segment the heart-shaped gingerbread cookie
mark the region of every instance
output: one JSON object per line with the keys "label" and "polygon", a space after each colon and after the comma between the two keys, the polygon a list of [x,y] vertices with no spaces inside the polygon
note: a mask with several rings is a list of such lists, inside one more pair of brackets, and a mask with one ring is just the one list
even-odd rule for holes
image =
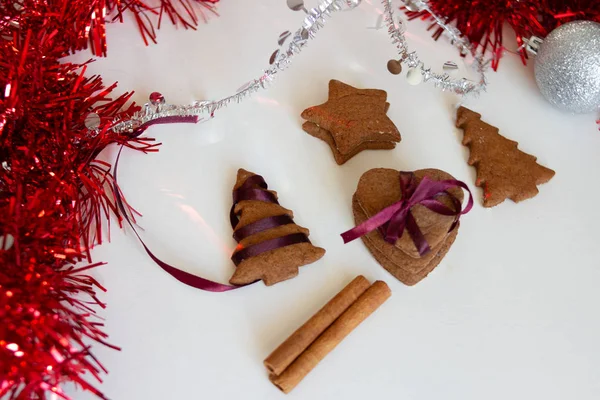
{"label": "heart-shaped gingerbread cookie", "polygon": [[[421,255],[408,232],[404,232],[395,244],[388,243],[379,230],[374,230],[362,236],[363,241],[378,262],[398,279],[408,285],[413,285],[422,279],[438,265],[456,238],[458,227],[455,215],[445,215],[435,212],[420,204],[416,204],[409,209],[424,238],[430,247],[430,251],[425,254]],[[403,196],[400,180],[400,172],[392,169],[377,168],[368,171],[361,176],[353,200],[353,211],[356,224],[359,225],[385,208],[401,200]],[[413,172],[417,186],[426,175],[431,181],[453,180],[454,178],[446,172],[435,169],[424,169]],[[462,190],[456,186],[446,191],[456,199],[454,200],[446,193],[438,194],[435,199],[453,211],[457,211],[455,201],[462,202],[463,198]]]}

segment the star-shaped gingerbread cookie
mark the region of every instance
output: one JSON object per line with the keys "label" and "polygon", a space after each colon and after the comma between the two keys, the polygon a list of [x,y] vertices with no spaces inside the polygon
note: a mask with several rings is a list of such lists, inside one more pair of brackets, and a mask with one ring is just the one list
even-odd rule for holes
{"label": "star-shaped gingerbread cookie", "polygon": [[337,80],[330,80],[329,85],[329,97],[327,102],[304,110],[301,116],[308,121],[303,124],[303,129],[309,134],[325,141],[331,148],[337,163],[341,165],[363,150],[370,149],[392,149],[401,139],[400,133],[394,124],[386,115],[389,105],[386,101],[387,95],[385,91],[374,89],[358,89]]}

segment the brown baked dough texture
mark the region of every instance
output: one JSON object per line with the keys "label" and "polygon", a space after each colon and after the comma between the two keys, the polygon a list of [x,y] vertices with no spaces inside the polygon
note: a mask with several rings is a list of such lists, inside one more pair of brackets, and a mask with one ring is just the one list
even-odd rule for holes
{"label": "brown baked dough texture", "polygon": [[[411,213],[429,245],[431,250],[421,257],[408,232],[404,232],[396,244],[391,244],[385,241],[383,236],[379,230],[372,231],[361,237],[367,248],[378,262],[389,272],[399,280],[407,285],[414,285],[424,278],[438,265],[449,250],[456,238],[459,226],[450,231],[456,218],[436,213],[421,205],[416,205],[411,208]],[[361,177],[352,200],[352,206],[355,224],[359,225],[383,209],[399,201],[402,197],[402,192],[400,184],[400,172],[392,169],[376,168],[365,172]],[[454,179],[451,175],[443,171],[435,169],[414,170],[414,174],[417,185],[425,176],[434,181]],[[448,207],[455,210],[454,204],[448,195],[444,194],[435,198]],[[461,202],[464,197],[461,189],[453,188],[448,191]]]}
{"label": "brown baked dough texture", "polygon": [[335,161],[339,165],[343,164],[359,153],[364,150],[371,150],[394,149],[396,145],[396,142],[386,141],[369,141],[363,142],[354,148],[353,150],[346,154],[342,154],[338,149],[330,132],[307,120],[302,126],[303,130],[312,136],[320,139],[324,141],[329,145],[334,156]]}
{"label": "brown baked dough texture", "polygon": [[[237,267],[230,280],[230,284],[241,285],[248,284],[262,279],[267,286],[295,277],[298,273],[299,267],[317,261],[325,254],[325,250],[308,242],[289,245],[271,250],[243,260]],[[236,203],[234,210],[239,219],[233,232],[249,224],[259,221],[264,218],[285,215],[293,218],[293,212],[277,204],[253,200],[246,200]],[[308,237],[309,230],[292,222],[292,223],[271,228],[246,237],[239,242],[234,254],[243,249],[262,242],[292,234],[303,234]],[[238,189],[247,179],[255,174],[240,168],[237,175],[237,180],[233,190]],[[276,192],[268,191],[277,196]]]}
{"label": "brown baked dough texture", "polygon": [[483,206],[492,207],[501,203],[508,198],[517,203],[533,197],[539,193],[537,186],[547,182],[555,175],[554,171],[537,163],[537,158],[518,149],[518,143],[508,139],[499,134],[499,129],[481,120],[481,115],[464,107],[460,107],[457,112],[456,126],[464,131],[462,144],[469,147],[470,155],[467,163],[477,169],[477,178],[475,184],[483,189]]}
{"label": "brown baked dough texture", "polygon": [[328,101],[320,105],[311,107],[303,111],[301,116],[308,121],[303,125],[303,129],[312,136],[322,139],[331,147],[336,162],[341,165],[360,152],[369,149],[392,149],[401,139],[400,133],[394,124],[386,115],[389,105],[386,101],[387,95],[385,91],[376,89],[358,89],[337,80],[330,80],[329,85],[329,94]]}

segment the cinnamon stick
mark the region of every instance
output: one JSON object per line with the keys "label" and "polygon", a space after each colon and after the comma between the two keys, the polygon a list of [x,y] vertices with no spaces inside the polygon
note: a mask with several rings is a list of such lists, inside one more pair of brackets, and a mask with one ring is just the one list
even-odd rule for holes
{"label": "cinnamon stick", "polygon": [[324,306],[318,312],[299,328],[286,340],[265,359],[264,364],[270,373],[276,375],[280,374],[303,352],[346,310],[368,289],[370,285],[368,281],[364,276],[360,275],[353,280]]}
{"label": "cinnamon stick", "polygon": [[377,281],[370,287],[327,329],[280,375],[271,374],[269,377],[272,383],[285,393],[289,393],[308,373],[354,329],[390,297],[391,291],[385,282]]}

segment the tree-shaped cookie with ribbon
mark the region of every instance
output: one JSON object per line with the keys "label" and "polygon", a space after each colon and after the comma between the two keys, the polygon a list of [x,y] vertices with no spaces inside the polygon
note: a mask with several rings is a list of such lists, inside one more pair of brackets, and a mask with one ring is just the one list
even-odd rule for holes
{"label": "tree-shaped cookie with ribbon", "polygon": [[293,212],[279,205],[276,191],[270,190],[262,177],[246,170],[240,169],[237,175],[237,179],[233,192],[233,204],[230,215],[231,224],[234,231],[233,235],[238,244],[231,258],[237,268],[230,280],[231,285],[245,285],[261,279],[268,286],[295,277],[298,273],[299,267],[317,261],[325,254],[325,250],[312,245],[309,239],[309,230],[294,223],[293,218]]}
{"label": "tree-shaped cookie with ribbon", "polygon": [[440,262],[452,245],[457,235],[460,216],[468,212],[472,207],[473,202],[470,191],[468,205],[463,209],[463,189],[469,191],[465,183],[456,180],[446,172],[435,169],[427,169],[410,172],[401,172],[391,169],[377,168],[365,172],[361,177],[352,200],[352,206],[356,227],[342,234],[345,243],[361,237],[367,248],[378,262],[395,277],[407,285],[414,285],[428,275]]}
{"label": "tree-shaped cookie with ribbon", "polygon": [[498,128],[490,125],[481,120],[481,115],[464,107],[460,107],[457,112],[456,126],[464,131],[462,144],[469,147],[470,153],[468,164],[474,166],[477,171],[476,186],[483,188],[483,206],[492,207],[501,203],[508,198],[515,202],[519,202],[533,197],[538,194],[537,185],[548,182],[556,172],[537,163],[537,158],[518,149],[518,143],[508,139],[499,134]]}

